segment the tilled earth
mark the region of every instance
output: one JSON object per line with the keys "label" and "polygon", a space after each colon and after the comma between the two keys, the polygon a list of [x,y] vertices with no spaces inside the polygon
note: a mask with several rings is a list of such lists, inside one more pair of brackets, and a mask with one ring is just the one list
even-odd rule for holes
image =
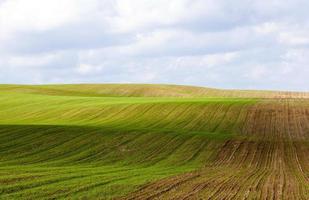
{"label": "tilled earth", "polygon": [[262,102],[250,108],[246,114],[245,121],[241,131],[245,138],[229,140],[225,142],[212,162],[206,163],[204,167],[197,171],[176,176],[145,185],[133,193],[123,198],[124,199],[215,199],[300,199],[305,200],[309,199],[309,109],[307,101],[301,100],[289,100],[283,99],[275,102],[270,100]]}

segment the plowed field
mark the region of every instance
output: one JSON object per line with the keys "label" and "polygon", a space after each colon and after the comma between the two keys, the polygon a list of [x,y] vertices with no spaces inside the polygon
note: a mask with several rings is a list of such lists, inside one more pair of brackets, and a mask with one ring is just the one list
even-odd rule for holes
{"label": "plowed field", "polygon": [[0,199],[178,199],[309,199],[309,93],[221,90],[195,87],[162,85],[54,85],[44,86],[0,85]]}

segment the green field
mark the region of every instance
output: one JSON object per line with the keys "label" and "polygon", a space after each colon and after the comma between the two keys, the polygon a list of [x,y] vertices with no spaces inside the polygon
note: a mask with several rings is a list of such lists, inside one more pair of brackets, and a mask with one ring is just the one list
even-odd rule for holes
{"label": "green field", "polygon": [[309,143],[309,93],[221,90],[187,86],[157,85],[132,85],[110,84],[108,85],[0,85],[0,199],[305,199],[309,199]]}

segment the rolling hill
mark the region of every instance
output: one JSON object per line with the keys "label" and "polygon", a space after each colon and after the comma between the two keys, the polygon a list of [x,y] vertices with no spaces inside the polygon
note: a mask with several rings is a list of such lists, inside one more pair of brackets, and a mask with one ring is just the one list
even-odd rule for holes
{"label": "rolling hill", "polygon": [[300,92],[252,91],[226,90],[188,86],[163,85],[115,84],[82,84],[78,85],[0,85],[0,199],[7,199],[300,199],[309,200],[309,93]]}

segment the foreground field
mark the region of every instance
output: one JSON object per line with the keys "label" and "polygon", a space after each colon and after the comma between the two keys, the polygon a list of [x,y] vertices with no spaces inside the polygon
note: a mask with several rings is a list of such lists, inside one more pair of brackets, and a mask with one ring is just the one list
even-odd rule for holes
{"label": "foreground field", "polygon": [[73,85],[35,86],[1,85],[0,93],[0,199],[225,199],[309,199],[309,121],[309,102],[307,93],[252,91],[231,91],[181,86],[147,85]]}

